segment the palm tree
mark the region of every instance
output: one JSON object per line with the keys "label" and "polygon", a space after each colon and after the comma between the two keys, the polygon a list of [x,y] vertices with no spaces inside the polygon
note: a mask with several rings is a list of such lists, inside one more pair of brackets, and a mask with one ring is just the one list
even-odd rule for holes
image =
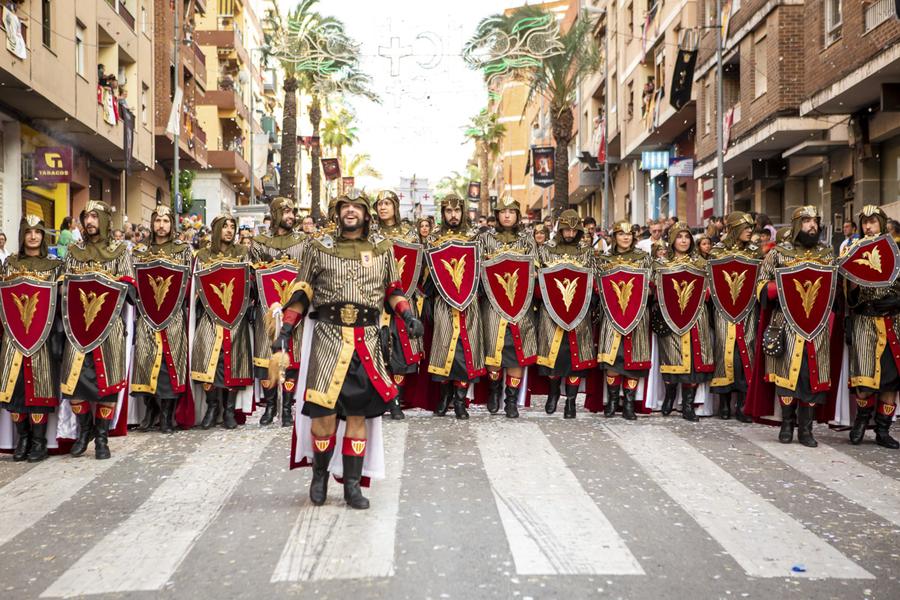
{"label": "palm tree", "polygon": [[343,107],[339,108],[323,121],[322,136],[322,144],[333,149],[338,160],[343,169],[343,148],[351,146],[358,140],[358,131],[354,124],[355,114]]}
{"label": "palm tree", "polygon": [[[546,53],[535,59],[513,61],[499,55],[496,60],[482,63],[486,78],[491,80],[498,71],[523,81],[529,86],[528,104],[538,98],[544,98],[549,102],[551,129],[555,142],[554,211],[558,211],[568,205],[568,145],[573,137],[574,114],[572,108],[578,87],[584,78],[597,70],[600,64],[600,52],[593,38],[591,21],[586,13],[582,13],[567,30],[554,39],[556,50],[551,53]],[[555,19],[548,21],[548,13],[534,6],[524,6],[507,15],[496,15],[483,20],[469,43],[473,45],[481,43],[495,30],[504,38],[520,38],[528,27],[545,28],[548,22],[555,23]],[[542,47],[549,47],[545,39]]]}
{"label": "palm tree", "polygon": [[440,179],[435,187],[435,198],[442,198],[451,193],[463,198],[467,197],[468,190],[468,184],[479,177],[479,170],[472,165],[468,165],[466,173],[461,173],[455,170]]}
{"label": "palm tree", "polygon": [[499,122],[497,114],[484,109],[479,114],[472,118],[465,132],[466,137],[476,142],[481,176],[481,183],[479,209],[480,214],[485,215],[490,211],[489,189],[490,167],[491,161],[499,154],[501,142],[506,132],[505,125]]}
{"label": "palm tree", "polygon": [[368,177],[380,179],[383,175],[371,165],[371,156],[367,153],[362,153],[353,156],[348,160],[345,169],[347,177]]}

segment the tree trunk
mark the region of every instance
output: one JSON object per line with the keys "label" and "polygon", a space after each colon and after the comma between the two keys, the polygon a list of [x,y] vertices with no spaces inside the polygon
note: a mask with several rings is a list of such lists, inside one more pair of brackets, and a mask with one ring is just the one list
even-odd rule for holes
{"label": "tree trunk", "polygon": [[488,147],[486,142],[479,143],[480,157],[481,180],[479,210],[480,216],[487,216],[490,212],[490,207],[489,180],[490,176],[489,169],[489,156]]}
{"label": "tree trunk", "polygon": [[[312,146],[311,157],[311,176],[310,181],[312,201],[311,211],[311,215],[318,224],[322,216],[321,207],[321,167],[320,163],[321,153],[321,142]],[[313,94],[309,112],[309,117],[314,137],[319,138],[319,128],[322,115],[320,103],[318,95]]]}
{"label": "tree trunk", "polygon": [[554,218],[569,205],[569,166],[568,145],[571,140],[574,121],[573,111],[568,107],[559,112],[551,111],[551,128],[556,146],[555,151],[554,186],[553,202],[551,206]]}
{"label": "tree trunk", "polygon": [[291,77],[284,80],[284,107],[282,127],[281,175],[279,195],[298,200],[297,179],[297,109],[296,92],[298,85],[296,78]]}

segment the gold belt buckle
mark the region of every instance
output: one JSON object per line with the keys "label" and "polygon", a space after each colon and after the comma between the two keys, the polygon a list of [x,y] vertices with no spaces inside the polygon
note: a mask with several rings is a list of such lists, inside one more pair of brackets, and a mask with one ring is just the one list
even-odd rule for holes
{"label": "gold belt buckle", "polygon": [[341,320],[344,325],[350,326],[356,323],[359,311],[356,307],[351,304],[345,304],[340,310],[340,316]]}

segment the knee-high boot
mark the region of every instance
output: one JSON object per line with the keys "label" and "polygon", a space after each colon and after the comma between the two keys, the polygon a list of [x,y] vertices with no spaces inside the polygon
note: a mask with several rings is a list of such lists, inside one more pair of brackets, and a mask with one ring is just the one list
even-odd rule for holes
{"label": "knee-high boot", "polygon": [[693,422],[699,421],[699,417],[696,415],[693,404],[696,394],[697,386],[689,385],[682,386],[682,415],[683,419]]}
{"label": "knee-high boot", "polygon": [[31,449],[32,443],[32,436],[30,415],[20,413],[20,420],[15,423],[18,438],[13,455],[13,460],[17,462],[25,461]]}
{"label": "knee-high boot", "polygon": [[206,391],[206,398],[207,408],[201,423],[201,428],[205,430],[211,428],[217,423],[219,416],[219,401],[222,393],[219,388],[212,387]]}
{"label": "knee-high boot", "polygon": [[277,383],[268,388],[263,387],[263,395],[266,402],[264,412],[260,419],[260,426],[267,426],[273,423],[277,409],[278,401],[278,388]]}

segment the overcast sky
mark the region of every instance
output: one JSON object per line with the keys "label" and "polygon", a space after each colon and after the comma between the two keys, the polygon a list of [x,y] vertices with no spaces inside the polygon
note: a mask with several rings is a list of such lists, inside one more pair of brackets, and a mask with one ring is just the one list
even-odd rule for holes
{"label": "overcast sky", "polygon": [[[351,102],[357,114],[360,142],[349,151],[350,155],[363,152],[371,154],[373,166],[383,173],[383,185],[397,185],[401,176],[428,177],[433,185],[443,176],[454,170],[463,172],[473,146],[464,143],[463,129],[469,118],[486,105],[486,90],[480,73],[468,69],[460,57],[460,49],[483,17],[522,3],[514,0],[456,0],[452,2],[413,0],[321,0],[318,11],[341,18],[350,33],[361,44],[362,66],[374,79],[375,88],[383,99],[381,106],[361,99]],[[392,45],[411,55],[395,61],[379,55],[387,52]],[[309,135],[308,119],[303,115],[299,122],[302,133]],[[280,0],[284,12],[295,5],[294,0]],[[361,184],[372,186],[375,182],[367,180]]]}

